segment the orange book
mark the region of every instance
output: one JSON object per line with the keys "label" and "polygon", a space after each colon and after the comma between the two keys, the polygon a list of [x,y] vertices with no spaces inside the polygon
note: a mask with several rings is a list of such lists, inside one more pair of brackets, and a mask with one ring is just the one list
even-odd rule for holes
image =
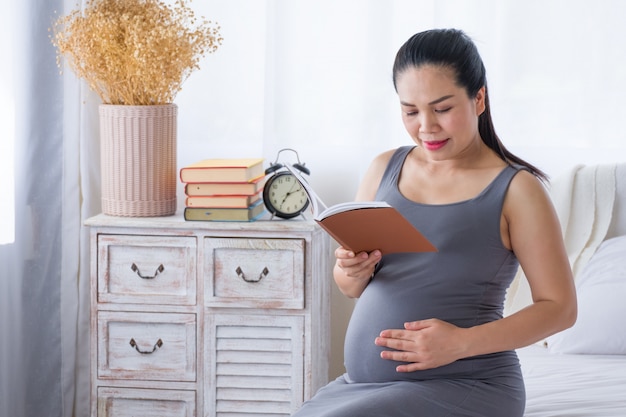
{"label": "orange book", "polygon": [[369,252],[378,248],[383,254],[406,252],[437,252],[436,247],[396,209],[383,201],[350,202],[338,204],[327,208],[308,183],[297,170],[286,165],[307,192],[315,220],[335,241],[345,248],[357,253],[364,251]]}
{"label": "orange book", "polygon": [[436,252],[437,250],[428,239],[411,224],[399,211],[385,202],[377,201],[369,202],[355,202],[343,203],[332,206],[318,215],[314,219],[321,227],[343,247],[357,253],[364,251],[369,252],[378,248],[384,254],[404,252]]}
{"label": "orange book", "polygon": [[233,182],[250,182],[264,175],[263,158],[241,158],[239,159],[206,159],[184,167],[180,169],[180,178],[183,183]]}
{"label": "orange book", "polygon": [[255,194],[250,196],[246,195],[229,195],[207,196],[192,196],[186,198],[186,207],[193,207],[216,208],[247,208],[259,200],[261,196],[260,191]]}
{"label": "orange book", "polygon": [[187,183],[185,186],[185,194],[190,197],[201,196],[237,195],[253,195],[258,193],[262,190],[265,183],[266,176],[262,176],[249,182],[219,182],[197,183]]}

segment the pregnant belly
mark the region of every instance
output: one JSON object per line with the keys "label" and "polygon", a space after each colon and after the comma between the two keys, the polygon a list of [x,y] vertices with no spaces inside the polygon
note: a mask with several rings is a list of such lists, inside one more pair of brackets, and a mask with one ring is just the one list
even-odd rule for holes
{"label": "pregnant belly", "polygon": [[346,334],[344,349],[344,362],[349,378],[355,382],[384,382],[404,380],[420,380],[447,377],[463,377],[469,375],[472,367],[471,360],[462,360],[436,369],[406,373],[397,372],[396,368],[401,362],[380,358],[381,352],[386,349],[375,345],[375,339],[384,329],[402,329],[405,322],[429,318],[438,318],[448,321],[454,321],[442,315],[450,309],[440,305],[433,306],[432,299],[426,305],[414,296],[400,293],[390,294],[372,282],[358,301],[353,312]]}

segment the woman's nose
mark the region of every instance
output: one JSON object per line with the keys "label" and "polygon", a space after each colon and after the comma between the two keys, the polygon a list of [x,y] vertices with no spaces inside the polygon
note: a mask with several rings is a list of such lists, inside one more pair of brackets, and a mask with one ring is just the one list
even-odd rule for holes
{"label": "woman's nose", "polygon": [[434,115],[428,112],[423,112],[419,114],[419,131],[423,133],[430,133],[436,131],[438,127],[437,119]]}

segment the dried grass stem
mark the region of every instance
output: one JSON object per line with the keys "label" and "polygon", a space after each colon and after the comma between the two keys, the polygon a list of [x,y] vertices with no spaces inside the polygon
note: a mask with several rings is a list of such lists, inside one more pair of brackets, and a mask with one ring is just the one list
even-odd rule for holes
{"label": "dried grass stem", "polygon": [[184,82],[194,70],[199,69],[199,60],[207,54],[215,52],[222,43],[219,26],[203,18],[197,18],[186,0],[177,0],[174,5],[168,5],[159,0],[88,0],[83,10],[74,10],[70,14],[61,17],[54,23],[52,41],[58,50],[57,62],[61,67],[61,58],[65,57],[68,65],[79,78],[85,79],[91,89],[97,93],[105,104],[138,105],[171,104]]}

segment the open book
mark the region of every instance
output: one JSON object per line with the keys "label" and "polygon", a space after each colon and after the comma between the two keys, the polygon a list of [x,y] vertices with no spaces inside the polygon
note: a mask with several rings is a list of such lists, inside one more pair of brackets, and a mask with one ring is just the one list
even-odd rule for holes
{"label": "open book", "polygon": [[341,203],[330,207],[326,206],[308,183],[297,170],[288,165],[286,166],[302,185],[308,195],[314,219],[325,231],[343,247],[357,253],[364,251],[369,252],[378,248],[383,254],[406,252],[436,252],[437,250],[432,243],[407,220],[397,209],[382,201],[352,202]]}

